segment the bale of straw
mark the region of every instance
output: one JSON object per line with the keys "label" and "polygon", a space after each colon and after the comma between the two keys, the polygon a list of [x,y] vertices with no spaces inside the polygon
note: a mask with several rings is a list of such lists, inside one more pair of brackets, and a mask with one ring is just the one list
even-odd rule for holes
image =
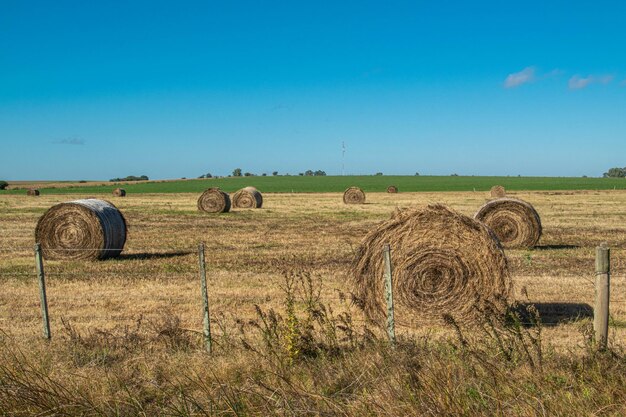
{"label": "bale of straw", "polygon": [[345,204],[361,204],[365,203],[365,198],[366,200],[365,193],[358,187],[351,187],[344,191],[343,200]]}
{"label": "bale of straw", "polygon": [[43,254],[46,259],[88,259],[92,260],[109,258],[118,256],[123,250],[127,234],[127,226],[124,216],[112,203],[97,199],[82,199],[58,204],[47,210],[38,221],[35,232],[35,241],[41,244]]}
{"label": "bale of straw", "polygon": [[112,192],[113,196],[118,197],[124,197],[126,196],[126,192],[125,189],[119,188],[117,188]]}
{"label": "bale of straw", "polygon": [[220,213],[229,212],[231,205],[231,200],[228,194],[222,191],[218,188],[209,188],[200,195],[197,202],[198,210],[210,213]]}
{"label": "bale of straw", "polygon": [[487,225],[499,239],[503,247],[508,248],[530,248],[536,245],[540,238],[542,233],[542,227],[540,217],[538,213],[530,203],[518,199],[510,198],[499,198],[488,202],[482,206],[474,216],[477,220]]}
{"label": "bale of straw", "polygon": [[506,196],[506,192],[504,187],[500,185],[495,185],[497,186],[493,186],[490,190],[490,194],[492,198],[501,198]]}
{"label": "bale of straw", "polygon": [[506,309],[511,291],[511,282],[504,253],[493,233],[484,225],[443,205],[437,204],[419,208],[399,210],[393,216],[366,235],[358,250],[350,271],[356,301],[364,310],[366,316],[375,322],[383,324],[385,316],[384,269],[383,250],[384,244],[391,244],[392,282],[396,322],[409,326],[425,320],[443,321],[448,316],[461,323],[471,322],[487,312],[502,317]]}
{"label": "bale of straw", "polygon": [[398,188],[395,186],[394,185],[390,185],[387,189],[387,193],[398,193]]}
{"label": "bale of straw", "polygon": [[233,208],[261,208],[263,203],[262,195],[255,187],[249,186],[244,188],[237,191],[232,197],[232,204]]}
{"label": "bale of straw", "polygon": [[32,188],[27,190],[27,195],[30,196],[38,196],[40,195],[40,191],[37,189]]}

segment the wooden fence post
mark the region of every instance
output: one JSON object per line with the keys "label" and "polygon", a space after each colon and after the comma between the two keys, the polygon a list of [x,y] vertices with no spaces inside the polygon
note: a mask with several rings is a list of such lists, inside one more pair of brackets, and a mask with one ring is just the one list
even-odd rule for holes
{"label": "wooden fence post", "polygon": [[201,286],[203,302],[203,333],[207,352],[212,354],[212,341],[210,325],[208,294],[206,276],[205,250],[204,243],[200,243],[198,249],[200,270]]}
{"label": "wooden fence post", "polygon": [[395,346],[396,341],[393,297],[392,276],[392,266],[390,254],[390,244],[385,244],[383,249],[384,259],[384,279],[385,295],[387,307],[387,332],[391,346]]}
{"label": "wooden fence post", "polygon": [[599,350],[604,350],[607,346],[608,333],[609,313],[610,279],[610,250],[605,242],[596,248],[596,264],[595,294],[594,317],[594,330],[596,342]]}
{"label": "wooden fence post", "polygon": [[43,325],[43,334],[46,339],[51,339],[51,335],[49,319],[47,298],[45,281],[45,277],[42,254],[41,251],[41,246],[38,242],[34,247],[35,253],[36,266],[39,284],[40,294],[40,301],[42,313]]}

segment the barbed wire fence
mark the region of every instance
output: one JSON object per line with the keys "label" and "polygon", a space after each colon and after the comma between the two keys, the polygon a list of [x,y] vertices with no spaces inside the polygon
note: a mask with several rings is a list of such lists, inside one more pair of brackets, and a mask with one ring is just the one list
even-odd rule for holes
{"label": "barbed wire fence", "polygon": [[[37,308],[41,308],[41,318],[44,338],[50,339],[54,333],[51,323],[57,326],[67,321],[78,320],[93,326],[114,322],[129,323],[138,320],[158,320],[165,309],[173,309],[185,305],[184,311],[176,311],[189,326],[186,330],[201,334],[207,352],[212,352],[213,337],[211,333],[211,325],[217,325],[213,305],[219,295],[214,293],[205,258],[205,244],[199,244],[198,248],[133,248],[134,253],[126,253],[127,259],[148,260],[152,258],[198,255],[198,268],[192,268],[187,264],[183,267],[170,269],[166,273],[169,279],[176,282],[185,281],[188,289],[195,293],[160,294],[158,302],[146,303],[144,308],[129,315],[118,301],[103,299],[101,294],[93,293],[81,294],[56,292],[55,280],[78,280],[89,278],[120,278],[149,277],[153,272],[146,264],[139,270],[135,267],[121,271],[110,268],[96,271],[73,271],[45,262],[41,254],[41,249],[37,244],[34,251],[36,275],[39,283],[39,300]],[[528,299],[527,304],[536,306],[541,316],[541,326],[555,327],[585,319],[592,322],[597,346],[602,350],[606,347],[610,329],[617,330],[626,327],[626,301],[623,290],[626,286],[626,275],[611,274],[610,251],[605,245],[596,248],[596,260],[595,277],[582,275],[575,285],[584,286],[585,299],[573,300],[569,299],[546,302],[533,302]],[[384,301],[388,307],[386,329],[390,342],[395,344],[396,332],[408,333],[417,328],[427,328],[433,325],[433,321],[416,318],[394,320],[393,295],[388,283],[391,279],[392,264],[383,277],[386,290]],[[326,287],[323,296],[324,302],[341,303],[350,302],[345,289]],[[0,272],[0,279],[5,277],[32,279],[35,274],[22,267],[18,272]],[[92,316],[72,314],[72,308],[81,307],[95,303],[98,313]],[[31,249],[1,247],[0,251],[18,254],[33,253]],[[351,320],[356,325],[372,324],[364,317],[356,317]],[[117,289],[127,295],[134,291],[129,285]],[[247,300],[249,304],[262,304],[262,300],[251,301]],[[521,324],[530,326],[536,324],[529,321]],[[33,303],[27,303],[26,308],[33,309]],[[381,263],[385,259],[390,259],[381,254]],[[53,305],[52,316],[48,305]]]}

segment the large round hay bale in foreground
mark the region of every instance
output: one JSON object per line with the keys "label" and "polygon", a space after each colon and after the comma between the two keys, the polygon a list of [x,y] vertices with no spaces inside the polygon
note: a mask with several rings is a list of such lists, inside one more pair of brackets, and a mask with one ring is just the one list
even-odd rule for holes
{"label": "large round hay bale in foreground", "polygon": [[232,200],[232,206],[235,208],[261,208],[263,203],[262,195],[255,187],[249,186],[239,190],[233,195]]}
{"label": "large round hay bale in foreground", "polygon": [[345,204],[361,204],[365,203],[366,198],[364,192],[358,187],[351,187],[344,191],[343,200]]}
{"label": "large round hay bale in foreground", "polygon": [[119,188],[117,188],[113,190],[112,194],[116,197],[124,197],[126,196],[126,192],[125,189]]}
{"label": "large round hay bale in foreground", "polygon": [[38,196],[40,195],[40,191],[37,189],[32,188],[27,190],[27,195],[30,196]]}
{"label": "large round hay bale in foreground", "polygon": [[502,317],[506,309],[511,289],[511,282],[504,253],[497,240],[486,226],[443,205],[436,204],[421,208],[397,211],[390,220],[384,222],[366,236],[359,247],[351,272],[357,303],[362,306],[367,317],[382,324],[385,316],[384,267],[383,249],[385,244],[391,244],[392,282],[396,322],[405,325],[415,325],[425,321],[444,321],[448,315],[461,324],[470,322],[485,314],[493,314]]}
{"label": "large round hay bale in foreground", "polygon": [[95,199],[82,199],[55,205],[46,211],[38,221],[35,232],[35,241],[41,244],[43,255],[46,259],[104,259],[118,256],[122,251],[127,237],[127,225],[122,213],[111,203],[103,200]]}
{"label": "large round hay bale in foreground", "polygon": [[398,193],[398,188],[395,186],[392,185],[387,188],[387,193]]}
{"label": "large round hay bale in foreground", "polygon": [[501,198],[506,196],[506,192],[504,187],[500,185],[495,185],[497,186],[493,186],[490,190],[490,194],[492,198]]}
{"label": "large round hay bale in foreground", "polygon": [[505,248],[530,248],[536,245],[540,238],[542,233],[542,229],[540,217],[538,213],[530,203],[518,199],[508,198],[499,198],[488,202],[480,208],[474,217],[479,221],[487,225],[495,234]]}
{"label": "large round hay bale in foreground", "polygon": [[228,194],[222,191],[218,188],[209,188],[202,193],[197,202],[198,210],[210,213],[220,213],[229,212],[231,205],[231,200]]}

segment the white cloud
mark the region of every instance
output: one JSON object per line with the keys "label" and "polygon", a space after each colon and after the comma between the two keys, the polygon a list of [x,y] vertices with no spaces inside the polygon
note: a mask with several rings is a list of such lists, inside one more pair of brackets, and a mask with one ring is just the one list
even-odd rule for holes
{"label": "white cloud", "polygon": [[535,67],[525,67],[521,72],[513,73],[508,75],[504,82],[504,88],[513,88],[531,82],[535,80]]}
{"label": "white cloud", "polygon": [[59,140],[53,141],[52,143],[54,144],[67,145],[83,145],[85,144],[85,140],[81,138],[75,137],[70,137],[72,138],[67,138]]}
{"label": "white cloud", "polygon": [[602,84],[608,84],[614,79],[614,75],[604,75],[598,76],[590,75],[586,77],[582,77],[577,74],[570,78],[568,82],[569,88],[573,90],[585,88],[591,84],[597,83]]}

